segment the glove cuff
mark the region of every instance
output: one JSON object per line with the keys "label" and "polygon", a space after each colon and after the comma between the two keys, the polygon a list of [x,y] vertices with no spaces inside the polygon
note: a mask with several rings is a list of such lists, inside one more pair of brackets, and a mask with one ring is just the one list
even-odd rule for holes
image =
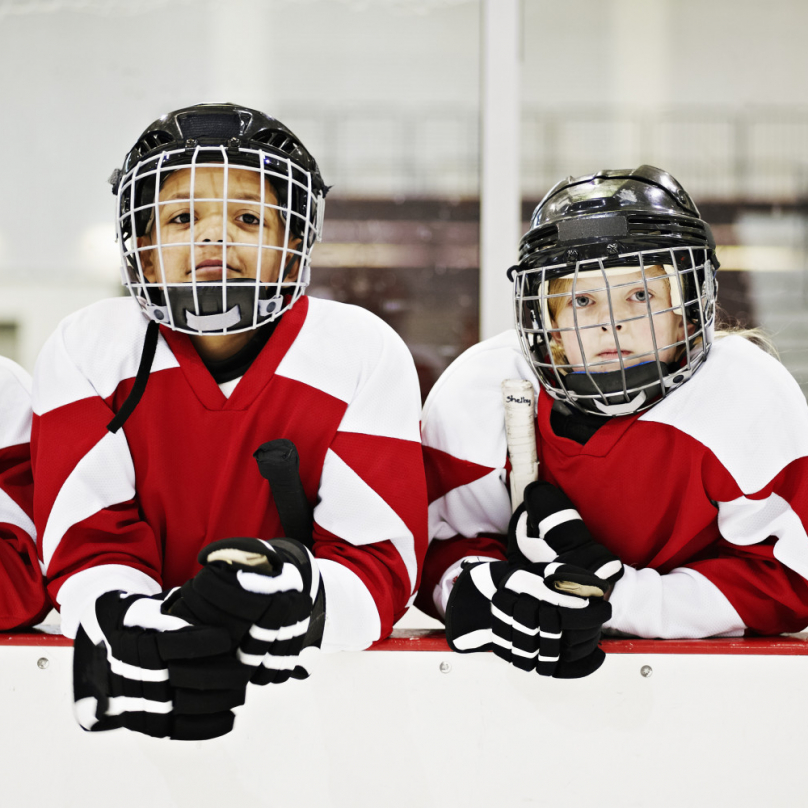
{"label": "glove cuff", "polygon": [[282,538],[272,540],[267,542],[285,561],[292,564],[300,570],[304,585],[304,591],[308,589],[313,606],[308,629],[303,642],[303,648],[312,646],[321,647],[325,625],[326,607],[326,596],[321,574],[316,559],[306,546],[294,539]]}
{"label": "glove cuff", "polygon": [[494,641],[492,629],[491,600],[496,589],[496,581],[502,577],[508,566],[506,562],[490,562],[470,563],[464,562],[462,571],[455,583],[447,603],[445,619],[447,641],[451,648],[458,653],[468,653],[491,650]]}

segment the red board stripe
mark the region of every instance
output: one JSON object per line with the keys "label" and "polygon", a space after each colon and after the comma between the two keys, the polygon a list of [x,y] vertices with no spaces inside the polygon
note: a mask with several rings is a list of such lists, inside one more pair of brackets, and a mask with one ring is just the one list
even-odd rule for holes
{"label": "red board stripe", "polygon": [[73,642],[72,640],[60,634],[56,634],[34,631],[20,632],[0,634],[0,648],[9,646],[58,647],[72,646]]}
{"label": "red board stripe", "polygon": [[[808,656],[808,634],[790,636],[738,638],[724,638],[693,640],[607,639],[602,640],[602,647],[607,653],[622,654],[646,654],[755,655]],[[394,630],[391,637],[374,644],[369,650],[374,651],[451,652],[445,638],[444,632],[439,629]],[[0,646],[67,647],[72,646],[72,640],[61,635],[41,632],[0,633]]]}
{"label": "red board stripe", "polygon": [[[608,639],[602,641],[601,646],[607,653],[622,654],[689,654],[712,655],[808,655],[808,635],[790,636],[742,638],[724,638],[693,640]],[[394,630],[390,638],[375,643],[370,650],[379,651],[434,651],[451,653],[442,629],[426,630]]]}

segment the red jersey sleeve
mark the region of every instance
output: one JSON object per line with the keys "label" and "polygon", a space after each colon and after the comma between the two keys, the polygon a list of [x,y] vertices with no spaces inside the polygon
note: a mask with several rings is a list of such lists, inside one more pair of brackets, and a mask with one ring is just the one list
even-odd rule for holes
{"label": "red jersey sleeve", "polygon": [[[412,358],[403,342],[390,328],[367,312],[355,312],[357,381],[336,434],[326,454],[314,514],[314,555],[319,559],[326,589],[327,626],[323,642],[324,649],[365,647],[374,640],[388,636],[395,622],[412,602],[418,589],[427,542],[427,509],[426,486],[419,431],[420,397],[417,376]],[[355,586],[357,577],[363,586]]]}
{"label": "red jersey sleeve", "polygon": [[722,538],[710,550],[708,557],[683,565],[698,571],[722,591],[751,630],[761,634],[802,631],[808,624],[808,537],[805,527],[808,523],[808,458],[802,457],[792,461],[759,490],[745,494],[715,457],[711,456],[704,473],[713,482],[713,496],[718,508],[718,525]]}
{"label": "red jersey sleeve", "polygon": [[[108,391],[98,377],[92,381],[81,363],[81,354],[71,350],[74,316],[64,321],[42,349],[34,374],[34,413],[31,448],[35,484],[34,519],[39,537],[38,551],[47,578],[49,595],[61,607],[63,631],[70,637],[75,633],[84,605],[105,591],[120,589],[151,594],[160,589],[161,550],[150,527],[141,519],[135,489],[135,473],[124,429],[113,434],[105,428],[114,415],[109,403],[119,383],[119,376],[110,376]],[[131,349],[134,378],[137,360],[137,343]],[[67,579],[73,579],[66,593],[61,590]]]}
{"label": "red jersey sleeve", "polygon": [[8,359],[0,358],[0,470],[0,630],[8,630],[32,625],[42,619],[50,607],[46,594],[35,545],[35,531],[33,521],[33,483],[30,458],[31,404],[30,379],[24,370]]}

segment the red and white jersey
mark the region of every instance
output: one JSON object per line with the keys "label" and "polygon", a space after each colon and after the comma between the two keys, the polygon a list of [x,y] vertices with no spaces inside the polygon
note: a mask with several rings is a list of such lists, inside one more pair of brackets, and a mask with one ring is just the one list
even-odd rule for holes
{"label": "red and white jersey", "polygon": [[126,299],[105,300],[64,319],[43,349],[35,370],[32,454],[36,484],[35,518],[50,593],[61,608],[63,631],[74,634],[84,608],[105,590],[152,593],[182,584],[198,571],[197,552],[213,540],[241,536],[270,539],[284,535],[276,509],[252,454],[262,443],[279,438],[291,439],[298,448],[302,484],[314,511],[314,548],[327,594],[323,650],[359,649],[388,634],[415,594],[427,541],[426,490],[419,432],[420,398],[415,366],[404,343],[385,323],[362,308],[302,297],[283,317],[265,347],[238,383],[218,386],[186,336],[162,328],[146,391],[122,430],[114,434],[105,428],[132,389],[148,324],[135,303]]}
{"label": "red and white jersey", "polygon": [[35,531],[33,521],[33,482],[31,473],[30,444],[32,412],[31,405],[31,380],[25,370],[11,360],[0,357],[0,631],[32,625],[42,619],[49,608],[35,545]]}
{"label": "red and white jersey", "polygon": [[629,565],[612,593],[613,617],[606,627],[646,637],[692,637],[741,634],[746,628],[765,634],[802,630],[808,623],[808,411],[801,389],[779,362],[739,336],[717,339],[707,362],[691,380],[643,414],[609,419],[585,445],[555,435],[549,423],[553,401],[538,385],[512,330],[479,344],[463,354],[444,372],[426,402],[423,417],[423,436],[430,504],[430,545],[425,567],[420,607],[440,613],[462,557],[502,558],[511,508],[506,482],[508,472],[501,381],[507,377],[532,380],[537,391],[537,443],[540,478],[560,487],[570,497],[594,537]]}

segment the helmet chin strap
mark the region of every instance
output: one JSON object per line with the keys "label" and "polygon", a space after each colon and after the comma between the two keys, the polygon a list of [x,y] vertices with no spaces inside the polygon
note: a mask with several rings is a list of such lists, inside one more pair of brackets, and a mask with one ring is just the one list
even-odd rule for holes
{"label": "helmet chin strap", "polygon": [[591,401],[601,412],[610,417],[631,414],[635,412],[644,404],[647,399],[646,393],[643,389],[639,394],[628,402],[620,404],[610,405],[606,405],[596,398]]}
{"label": "helmet chin strap", "polygon": [[[189,327],[202,333],[222,332],[226,329],[231,329],[239,324],[242,319],[241,309],[240,305],[236,304],[226,311],[221,313],[217,313],[197,315],[188,309],[184,311],[185,319]],[[267,300],[259,298],[258,305],[258,314],[262,319],[266,319],[283,304],[283,295],[277,295]]]}
{"label": "helmet chin strap", "polygon": [[[240,279],[227,282],[226,291],[227,309],[223,308],[222,285],[177,284],[164,291],[161,286],[150,288],[150,299],[144,306],[144,310],[149,319],[168,326],[195,333],[212,335],[252,329],[276,318],[284,306],[283,285],[280,293],[270,295],[278,289],[275,283],[257,287],[253,279]],[[291,259],[287,267],[293,264]]]}
{"label": "helmet chin strap", "polygon": [[241,310],[239,305],[235,305],[226,311],[219,313],[197,315],[193,312],[187,309],[184,312],[185,320],[188,326],[193,329],[202,333],[217,332],[222,332],[237,325],[241,320]]}
{"label": "helmet chin strap", "polygon": [[[661,369],[657,361],[649,361],[625,369],[624,373],[619,370],[599,373],[570,373],[563,378],[569,401],[584,411],[609,417],[633,414],[641,409],[647,403],[660,398],[664,395],[663,385],[660,381],[660,368],[664,379],[671,371],[663,365]],[[625,387],[623,378],[625,373]]]}

